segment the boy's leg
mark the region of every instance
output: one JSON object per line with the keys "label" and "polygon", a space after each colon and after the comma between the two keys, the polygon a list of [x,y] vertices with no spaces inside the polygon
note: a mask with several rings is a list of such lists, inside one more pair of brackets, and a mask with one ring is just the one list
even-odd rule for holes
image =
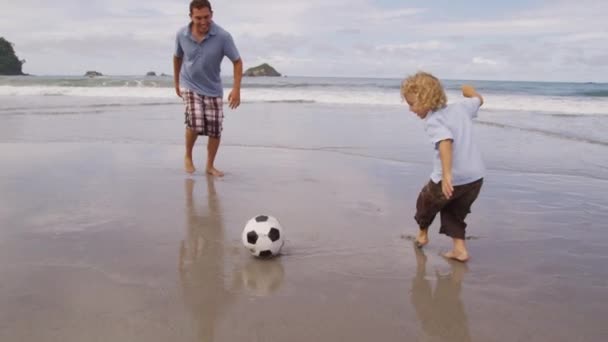
{"label": "boy's leg", "polygon": [[446,258],[462,262],[466,262],[469,260],[469,256],[468,251],[466,247],[465,240],[461,239],[453,238],[453,247],[451,251],[446,252],[442,254]]}
{"label": "boy's leg", "polygon": [[418,197],[416,205],[417,210],[415,215],[415,219],[418,224],[420,229],[415,242],[417,247],[421,248],[429,243],[428,233],[428,229],[439,211],[445,206],[448,201],[442,193],[441,186],[440,184],[436,184],[431,181],[429,181],[422,189]]}
{"label": "boy's leg", "polygon": [[441,224],[440,233],[452,237],[453,241],[453,249],[444,254],[445,257],[463,262],[465,262],[470,258],[467,250],[465,240],[466,235],[465,230],[467,226],[465,219],[470,212],[470,208],[478,196],[483,183],[483,179],[475,182],[455,187],[454,194],[454,199],[441,210]]}

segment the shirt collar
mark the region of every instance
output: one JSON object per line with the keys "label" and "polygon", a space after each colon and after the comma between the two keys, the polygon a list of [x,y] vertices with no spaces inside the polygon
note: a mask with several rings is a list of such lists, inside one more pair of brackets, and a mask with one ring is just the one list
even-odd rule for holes
{"label": "shirt collar", "polygon": [[210,35],[216,35],[218,31],[217,25],[212,21],[210,27],[210,29],[208,33]]}
{"label": "shirt collar", "polygon": [[[207,34],[207,36],[213,36],[217,34],[218,32],[218,28],[216,24],[212,21],[210,25],[210,28]],[[191,30],[192,23],[189,23],[184,29],[184,33],[183,31],[184,36],[191,37],[192,37]]]}

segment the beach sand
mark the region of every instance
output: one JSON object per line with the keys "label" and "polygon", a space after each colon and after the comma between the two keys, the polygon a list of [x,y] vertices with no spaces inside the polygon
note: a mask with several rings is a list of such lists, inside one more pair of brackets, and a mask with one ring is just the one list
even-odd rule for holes
{"label": "beach sand", "polygon": [[[429,246],[419,252],[407,237],[417,230],[413,217],[416,197],[430,170],[430,151],[418,122],[393,108],[354,110],[330,106],[271,104],[245,104],[236,112],[227,113],[224,141],[217,164],[227,175],[219,180],[203,175],[204,140],[196,145],[198,171],[193,176],[183,173],[182,119],[178,105],[88,108],[60,114],[19,109],[19,103],[10,103],[0,115],[0,341],[523,341],[605,341],[608,337],[606,298],[608,294],[608,236],[605,232],[608,219],[608,180],[604,177],[606,146],[568,140],[568,149],[551,148],[564,140],[531,132],[480,125],[476,128],[489,170],[482,192],[467,221],[471,261],[466,265],[445,260],[439,254],[450,247],[450,239],[438,234],[438,220],[432,225]],[[247,219],[262,213],[277,216],[285,230],[286,241],[281,258],[264,261],[253,259],[241,245],[240,235]],[[55,98],[55,112],[69,111]]]}

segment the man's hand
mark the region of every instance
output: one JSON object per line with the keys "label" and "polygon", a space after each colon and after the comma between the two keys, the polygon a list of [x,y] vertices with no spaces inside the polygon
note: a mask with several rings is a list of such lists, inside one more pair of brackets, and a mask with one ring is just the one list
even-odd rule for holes
{"label": "man's hand", "polygon": [[181,57],[178,57],[174,55],[173,58],[174,77],[174,81],[175,91],[178,97],[182,98],[180,87],[180,73],[183,60]]}
{"label": "man's hand", "polygon": [[229,103],[229,107],[232,109],[236,109],[240,104],[240,89],[233,89],[230,93],[228,97]]}
{"label": "man's hand", "polygon": [[240,104],[240,95],[241,83],[243,72],[243,62],[241,58],[236,59],[238,60],[233,61],[233,70],[234,80],[232,90],[228,96],[229,104],[230,109],[236,109]]}
{"label": "man's hand", "polygon": [[454,188],[453,189],[452,180],[452,175],[450,174],[445,174],[445,172],[442,178],[442,191],[446,199],[450,199],[452,197]]}

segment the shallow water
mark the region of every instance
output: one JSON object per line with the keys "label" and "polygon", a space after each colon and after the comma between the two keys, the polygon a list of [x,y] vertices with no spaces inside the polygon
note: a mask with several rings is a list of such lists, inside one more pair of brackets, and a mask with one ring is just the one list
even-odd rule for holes
{"label": "shallow water", "polygon": [[[178,105],[104,108],[100,114],[0,115],[0,334],[0,341],[71,341],[94,340],[165,341],[232,341],[243,339],[258,341],[416,340],[425,341],[603,341],[608,335],[603,319],[608,313],[603,300],[608,294],[608,240],[605,231],[608,214],[605,146],[493,126],[477,125],[476,130],[489,171],[482,192],[468,220],[472,259],[468,265],[448,262],[438,255],[449,247],[449,239],[437,234],[437,223],[432,227],[431,243],[422,254],[403,236],[416,233],[413,217],[416,195],[430,172],[430,152],[417,121],[395,109],[312,105],[256,104],[227,113],[225,136],[218,164],[228,175],[222,180],[211,180],[199,173],[189,177],[182,172],[182,128]],[[244,222],[261,212],[277,216],[285,229],[287,241],[281,257],[264,263],[251,258],[239,241]],[[197,150],[199,168],[204,149],[200,143]]]}

